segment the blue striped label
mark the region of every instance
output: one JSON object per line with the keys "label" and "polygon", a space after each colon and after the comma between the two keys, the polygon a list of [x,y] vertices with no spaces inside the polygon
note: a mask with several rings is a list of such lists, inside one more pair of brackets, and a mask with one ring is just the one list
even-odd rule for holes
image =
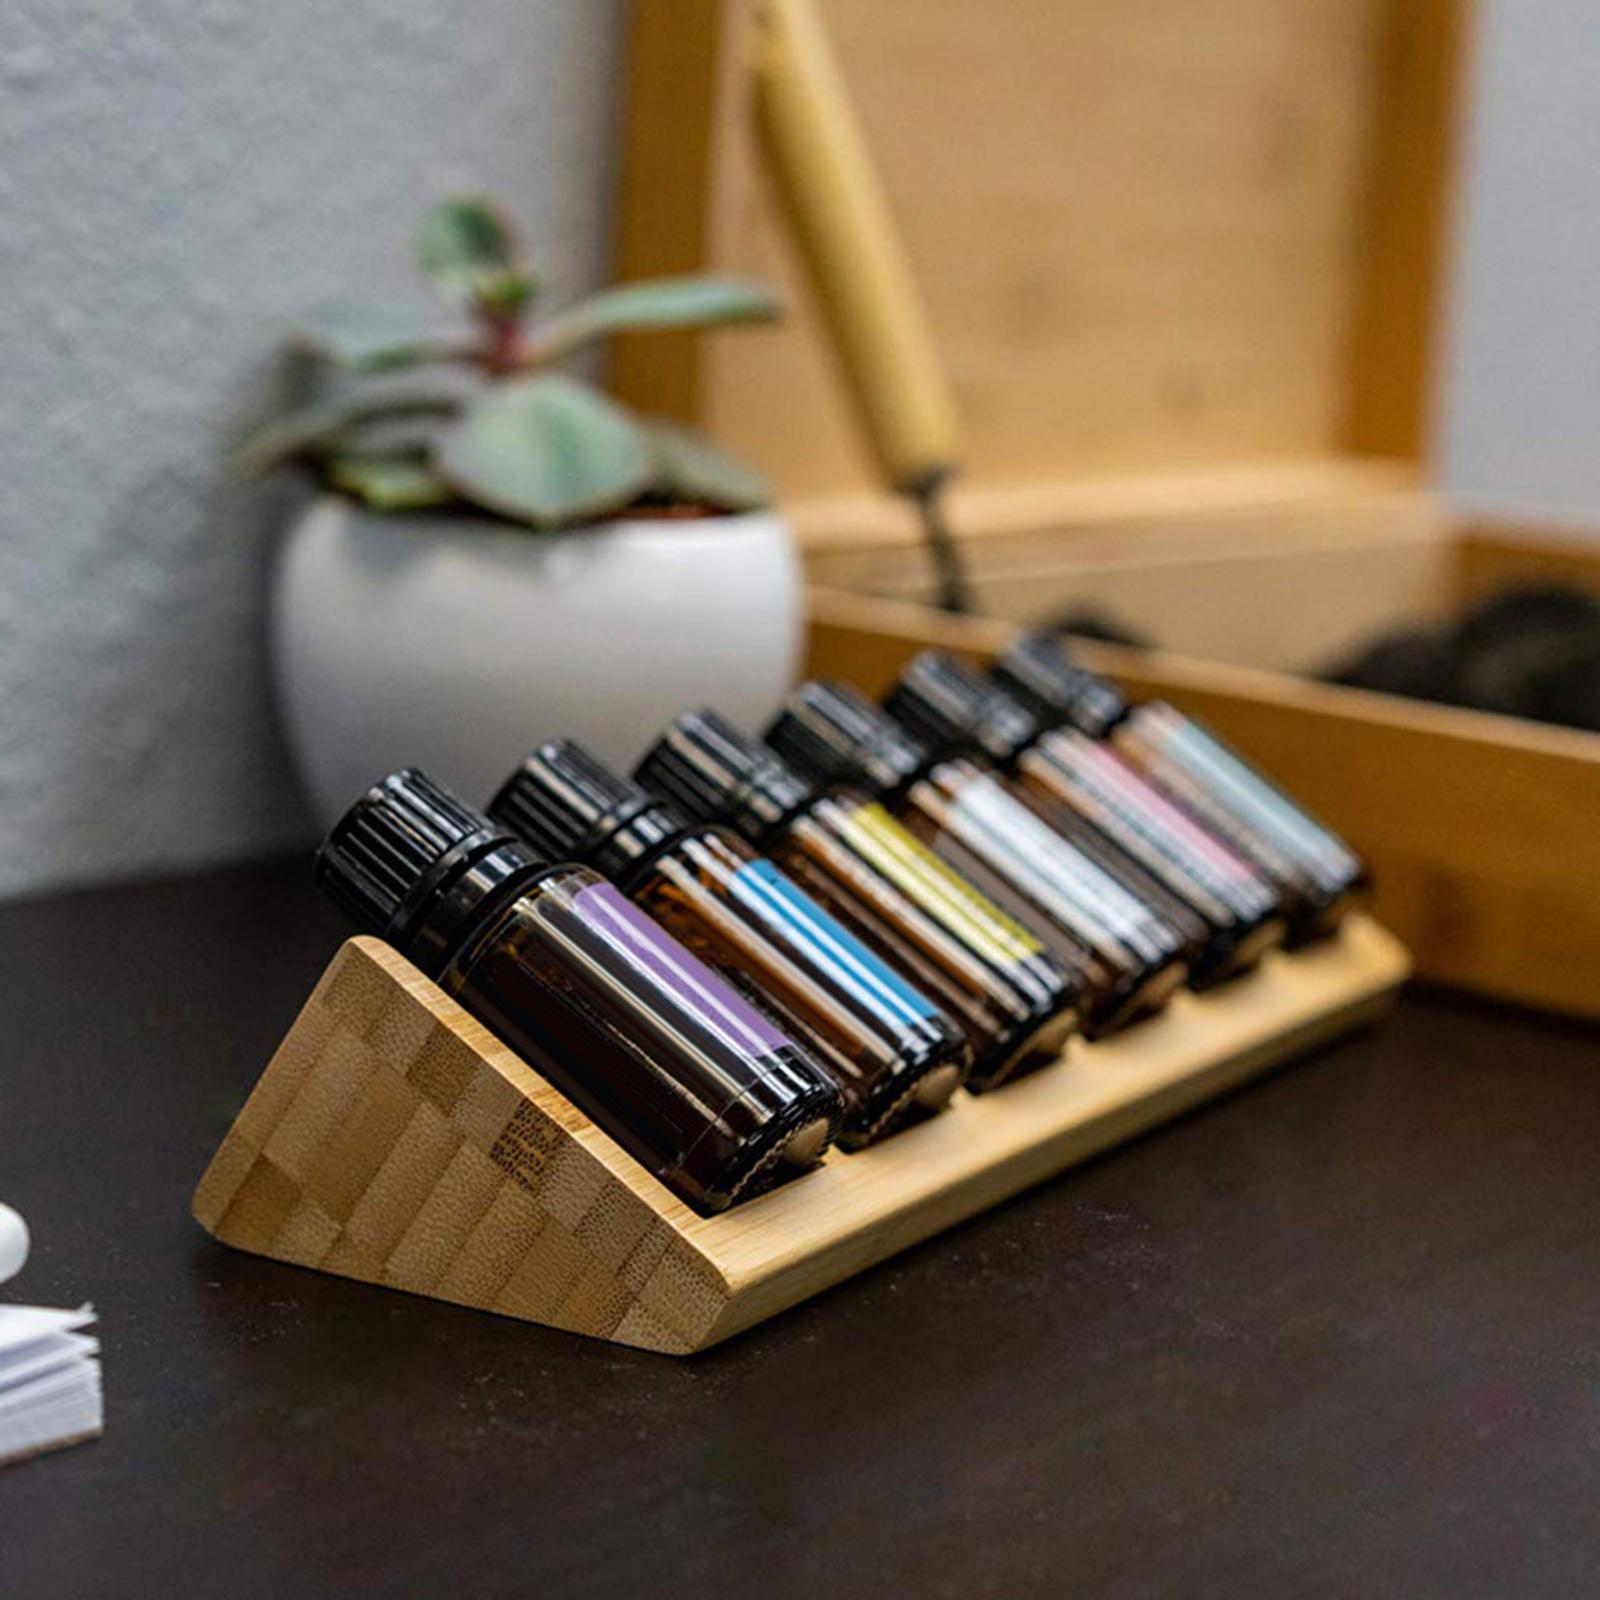
{"label": "blue striped label", "polygon": [[815,969],[826,975],[836,988],[848,992],[860,1005],[905,1025],[916,1025],[939,1015],[934,1005],[767,860],[755,860],[740,868],[733,881],[743,903],[767,924],[783,934],[785,942],[802,948]]}

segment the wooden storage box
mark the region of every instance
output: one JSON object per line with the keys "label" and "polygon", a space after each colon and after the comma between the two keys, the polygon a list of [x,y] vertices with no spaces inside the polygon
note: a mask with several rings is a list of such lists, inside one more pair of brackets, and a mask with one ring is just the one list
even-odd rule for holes
{"label": "wooden storage box", "polygon": [[1326,815],[1375,865],[1378,915],[1412,947],[1422,974],[1523,1001],[1600,1015],[1600,738],[1320,685],[1301,679],[1387,623],[1440,615],[1509,575],[1561,575],[1600,586],[1600,562],[1562,541],[1460,526],[1427,484],[1425,438],[1467,8],[1464,0],[1118,0],[974,7],[968,0],[827,0],[823,6],[954,385],[967,437],[966,476],[951,516],[967,547],[984,620],[953,620],[924,604],[930,587],[911,514],[875,488],[846,397],[773,205],[752,138],[749,75],[758,0],[637,0],[633,26],[620,247],[623,276],[710,268],[778,279],[796,313],[783,330],[716,340],[653,336],[620,346],[612,379],[632,402],[700,424],[767,466],[787,493],[812,580],[811,668],[877,684],[926,642],[988,653],[1021,624],[1072,602],[1099,602],[1161,642],[1162,653],[1083,652],[1133,688],[1195,709]]}

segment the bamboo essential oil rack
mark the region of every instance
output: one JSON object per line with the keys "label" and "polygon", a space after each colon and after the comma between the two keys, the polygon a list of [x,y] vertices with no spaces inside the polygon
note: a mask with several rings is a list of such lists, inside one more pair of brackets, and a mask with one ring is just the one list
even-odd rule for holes
{"label": "bamboo essential oil rack", "polygon": [[1336,938],[1299,953],[1271,955],[1257,972],[1207,995],[1181,994],[1163,1015],[1095,1045],[1073,1040],[1060,1061],[985,1097],[962,1097],[941,1115],[856,1155],[830,1154],[820,1171],[711,1219],[693,1213],[401,955],[379,940],[356,937],[342,946],[254,1090],[194,1193],[194,1216],[220,1241],[264,1256],[671,1355],[698,1352],[1033,1184],[1215,1096],[1375,1014],[1410,970],[1404,948],[1372,920],[1357,914]]}
{"label": "bamboo essential oil rack", "polygon": [[[1175,574],[1178,617],[1208,619],[1222,637],[1293,614],[1259,594],[1198,596],[1180,557],[1210,528],[1219,568],[1295,531],[1284,595],[1325,593],[1326,524],[1340,526],[1339,567],[1410,574],[1429,560],[1441,508],[1415,486],[1428,368],[1426,304],[1439,242],[1460,0],[1255,0],[1182,9],[1096,0],[1066,27],[1050,8],[1019,8],[1003,26],[977,30],[960,0],[827,0],[967,417],[974,492],[954,518],[972,542],[983,610],[1001,610],[1005,584],[1031,607],[1085,591],[1080,568],[1051,576],[1098,535],[1175,532],[1152,567]],[[664,1353],[698,1352],[1373,1015],[1410,970],[1401,944],[1360,915],[1337,936],[1092,1046],[1075,1040],[1056,1065],[944,1114],[716,1218],[697,1217],[396,952],[369,938],[342,947],[197,1188],[194,1214],[222,1242],[283,1260]],[[871,492],[813,313],[801,308],[789,332],[702,347],[687,333],[620,343],[612,384],[641,408],[695,423],[765,463],[791,496],[812,582],[810,667],[875,686],[922,641],[988,654],[1011,632],[1005,622],[948,618],[881,597],[917,598],[918,559],[908,515]],[[752,151],[755,0],[639,0],[630,53],[631,125],[619,230],[624,277],[706,268],[797,280]],[[1527,947],[1520,862],[1499,878],[1384,846],[1410,749],[1339,737],[1338,716],[1308,728],[1294,709],[1336,691],[1296,687],[1292,693],[1212,695],[1197,707],[1321,810],[1330,770],[1376,807],[1372,828],[1349,829],[1386,885],[1445,884],[1449,906],[1492,901]],[[1142,693],[1184,695],[1185,684],[1115,652],[1094,657]],[[1488,762],[1462,766],[1464,805],[1494,793]],[[1398,811],[1433,838],[1441,802],[1434,792]],[[1527,995],[1529,978],[1494,966],[1499,991]],[[1545,924],[1584,931],[1578,904]],[[1571,961],[1574,989],[1592,995],[1591,970]],[[1282,718],[1229,719],[1262,703]],[[1298,649],[1308,637],[1298,614],[1285,635]],[[1096,485],[1132,473],[1131,494]]]}

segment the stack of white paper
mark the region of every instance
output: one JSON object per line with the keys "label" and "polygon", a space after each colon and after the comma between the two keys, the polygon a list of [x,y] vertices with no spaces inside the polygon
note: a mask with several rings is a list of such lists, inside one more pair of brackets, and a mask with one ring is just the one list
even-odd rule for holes
{"label": "stack of white paper", "polygon": [[[96,1436],[102,1431],[103,1413],[98,1340],[81,1331],[94,1321],[94,1311],[88,1304],[74,1311],[0,1304],[0,1464]],[[0,1204],[0,1282],[19,1272],[28,1255],[28,1233],[21,1217],[12,1209]]]}
{"label": "stack of white paper", "polygon": [[99,1435],[102,1429],[103,1413],[98,1340],[81,1331],[94,1321],[93,1308],[86,1305],[74,1311],[0,1304],[0,1464]]}

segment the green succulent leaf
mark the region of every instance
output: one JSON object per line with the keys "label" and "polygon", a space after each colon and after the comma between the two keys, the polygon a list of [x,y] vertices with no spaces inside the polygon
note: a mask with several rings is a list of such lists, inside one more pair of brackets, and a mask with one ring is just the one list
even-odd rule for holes
{"label": "green succulent leaf", "polygon": [[229,459],[232,471],[246,475],[263,473],[295,457],[320,452],[340,442],[356,426],[379,418],[420,417],[447,417],[463,405],[464,395],[460,384],[424,385],[413,380],[412,387],[384,386],[355,389],[277,417],[251,434]]}
{"label": "green succulent leaf", "polygon": [[448,414],[403,414],[370,416],[354,422],[338,431],[327,447],[331,453],[361,457],[403,457],[430,458],[449,422]]}
{"label": "green succulent leaf", "polygon": [[465,307],[479,304],[486,293],[491,294],[518,270],[513,231],[500,208],[482,198],[455,198],[439,204],[425,218],[417,234],[415,248],[418,265],[441,297],[449,303]]}
{"label": "green succulent leaf", "polygon": [[625,331],[638,331],[772,321],[780,314],[781,304],[772,292],[760,284],[735,279],[711,277],[675,277],[641,281],[598,293],[531,329],[528,337],[534,360],[554,359],[593,339]]}
{"label": "green succulent leaf", "polygon": [[536,297],[538,290],[538,280],[529,273],[516,269],[509,269],[484,279],[477,290],[476,303],[480,311],[497,320],[514,321],[520,318]]}
{"label": "green succulent leaf", "polygon": [[559,528],[618,510],[634,501],[651,484],[657,462],[646,432],[615,405],[586,384],[561,376],[550,375],[497,385],[475,398],[443,438],[435,460],[438,468],[463,498],[506,516],[543,528]]}
{"label": "green succulent leaf", "polygon": [[669,423],[649,424],[649,438],[656,457],[655,488],[676,501],[691,505],[701,503],[726,512],[757,510],[771,503],[771,486],[758,471],[726,453],[696,433]]}
{"label": "green succulent leaf", "polygon": [[371,372],[393,369],[423,361],[470,356],[475,345],[467,331],[448,327],[418,308],[390,303],[334,303],[314,313],[294,338],[294,346],[356,371]]}
{"label": "green succulent leaf", "polygon": [[402,511],[432,508],[453,501],[456,497],[451,485],[441,477],[421,457],[362,455],[335,452],[327,461],[327,472],[330,485],[357,497],[370,507],[382,511]]}

